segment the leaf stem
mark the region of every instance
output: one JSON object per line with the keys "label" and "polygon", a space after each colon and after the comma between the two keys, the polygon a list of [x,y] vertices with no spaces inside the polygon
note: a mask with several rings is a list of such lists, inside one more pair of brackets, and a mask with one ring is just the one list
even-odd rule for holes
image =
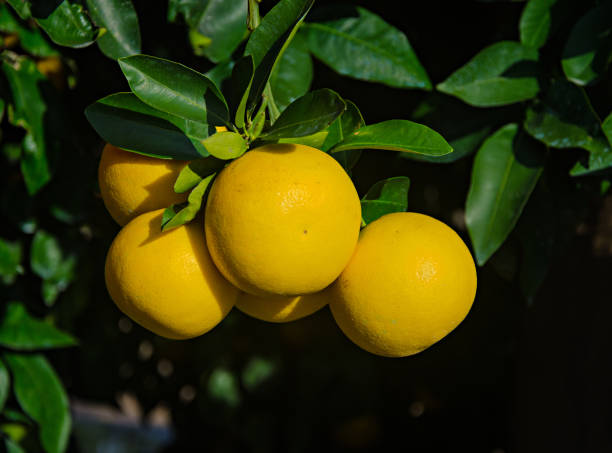
{"label": "leaf stem", "polygon": [[247,28],[251,33],[259,25],[261,20],[259,10],[259,4],[261,0],[247,0],[248,2]]}
{"label": "leaf stem", "polygon": [[267,102],[268,106],[268,110],[271,124],[273,124],[277,120],[280,115],[280,111],[275,103],[270,83],[268,80],[264,89],[264,97]]}

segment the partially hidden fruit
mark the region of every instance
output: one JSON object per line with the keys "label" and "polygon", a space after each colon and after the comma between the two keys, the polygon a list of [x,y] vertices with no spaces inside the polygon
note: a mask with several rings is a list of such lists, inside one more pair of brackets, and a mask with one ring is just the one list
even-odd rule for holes
{"label": "partially hidden fruit", "polygon": [[111,297],[120,310],[139,324],[161,336],[174,339],[188,339],[202,334],[213,328],[222,320],[235,304],[239,291],[223,278],[214,265],[209,255],[202,229],[201,222],[195,221],[162,233],[160,228],[163,209],[137,216],[122,229],[112,243],[106,259],[105,274],[106,284]]}
{"label": "partially hidden fruit", "polygon": [[317,149],[302,145],[273,144],[256,148],[237,159],[220,172],[213,185],[206,205],[205,222],[206,236],[211,255],[219,270],[235,285],[247,293],[258,295],[298,295],[319,292],[336,279],[352,255],[357,241],[361,219],[360,201],[352,182],[344,170],[331,156]]}
{"label": "partially hidden fruit", "polygon": [[422,351],[448,334],[463,320],[471,308],[476,292],[476,269],[470,252],[459,236],[444,223],[425,215],[414,213],[392,213],[384,216],[366,226],[362,232],[355,252],[348,265],[331,288],[330,299],[330,308],[338,325],[348,338],[365,350],[375,354],[391,357],[408,356]]}
{"label": "partially hidden fruit", "polygon": [[242,292],[238,298],[235,306],[242,312],[254,318],[268,322],[279,323],[289,322],[303,318],[316,312],[327,304],[326,291],[322,292],[298,296],[257,296]]}
{"label": "partially hidden fruit", "polygon": [[173,189],[174,183],[178,175],[187,163],[186,161],[153,158],[131,152],[125,151],[108,143],[104,148],[98,170],[98,178],[101,193],[105,206],[115,221],[120,225],[125,225],[133,218],[143,213],[162,208],[185,201],[188,194],[176,194]]}

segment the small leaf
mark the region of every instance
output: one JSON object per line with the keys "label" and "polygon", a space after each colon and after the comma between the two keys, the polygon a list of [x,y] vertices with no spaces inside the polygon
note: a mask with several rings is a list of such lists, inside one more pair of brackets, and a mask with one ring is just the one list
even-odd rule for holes
{"label": "small leaf", "polygon": [[443,155],[453,152],[452,148],[441,135],[426,126],[406,120],[390,120],[363,127],[350,135],[331,149],[331,153],[352,149],[381,149],[429,155]]}
{"label": "small leaf", "polygon": [[48,34],[52,41],[59,45],[73,47],[84,47],[92,43],[94,38],[94,29],[88,16],[81,5],[73,3],[68,0],[64,0],[60,2],[54,1],[54,8],[49,8],[49,2],[35,2],[32,8],[32,14],[42,29]]}
{"label": "small leaf", "polygon": [[298,27],[312,6],[315,0],[281,0],[263,17],[260,24],[252,33],[246,45],[245,55],[253,55],[255,70],[252,87],[249,95],[247,109],[252,112],[259,103],[274,66],[281,57],[285,49],[289,44]]}
{"label": "small leaf", "polygon": [[188,160],[208,155],[200,141],[208,137],[209,129],[214,132],[214,127],[201,123],[197,123],[165,113],[148,106],[131,93],[117,93],[101,99],[87,107],[85,114],[90,123],[99,135],[106,141],[120,148],[152,157],[184,160]]}
{"label": "small leaf", "polygon": [[34,273],[44,279],[50,279],[55,273],[62,261],[62,252],[59,243],[55,237],[39,229],[32,240],[30,261],[31,267]]}
{"label": "small leaf", "polygon": [[286,108],[271,128],[264,132],[260,137],[266,140],[306,136],[325,129],[345,111],[346,105],[342,99],[334,91],[327,89],[321,89],[306,94],[295,101]]}
{"label": "small leaf", "polygon": [[40,442],[47,453],[64,453],[67,447],[71,426],[71,421],[67,395],[57,375],[47,360],[41,355],[30,355],[11,353],[4,353],[4,359],[12,373],[15,395],[19,404],[28,415],[38,423]]}
{"label": "small leaf", "polygon": [[27,312],[23,305],[17,302],[9,302],[6,308],[6,313],[4,317],[0,322],[0,345],[9,349],[28,351],[42,349],[58,348],[72,346],[77,344],[76,340],[70,335],[59,330],[50,324],[39,320],[30,316]]}
{"label": "small leaf", "polygon": [[255,390],[275,375],[278,369],[278,365],[271,360],[258,357],[253,357],[248,362],[242,372],[242,382],[245,388],[249,391],[253,391]]}
{"label": "small leaf", "polygon": [[208,381],[208,393],[210,397],[223,403],[229,407],[236,407],[241,403],[241,398],[239,384],[234,375],[228,370],[224,368],[216,368],[211,374]]}
{"label": "small leaf", "polygon": [[226,160],[238,158],[248,149],[247,143],[241,135],[235,132],[223,131],[215,134],[202,141],[202,143],[209,153],[216,158]]}
{"label": "small leaf", "polygon": [[316,11],[316,17],[311,17],[312,22],[308,22],[304,27],[307,33],[309,50],[319,59],[339,73],[363,80],[383,83],[393,87],[431,89],[431,83],[404,33],[392,26],[376,15],[361,7],[342,5]]}
{"label": "small leaf", "polygon": [[410,185],[410,178],[401,176],[386,179],[378,182],[371,187],[361,201],[362,213],[363,222],[370,223],[384,215],[395,212],[402,212],[406,211],[408,204],[408,193]]}
{"label": "small leaf", "polygon": [[524,46],[517,42],[503,41],[494,44],[481,51],[470,61],[452,74],[443,82],[437,85],[438,90],[450,95],[456,96],[468,104],[480,107],[489,107],[509,104],[533,98],[539,91],[537,76],[537,67],[538,51],[533,48]]}
{"label": "small leaf", "polygon": [[247,102],[253,78],[254,68],[252,56],[248,55],[239,59],[235,64],[232,71],[231,77],[228,83],[228,101],[230,117],[234,118],[235,124],[238,128],[243,129],[245,125],[245,119]]}
{"label": "small leaf", "polygon": [[167,231],[171,229],[185,224],[193,220],[199,211],[202,205],[202,201],[206,193],[216,174],[215,172],[200,181],[190,193],[186,204],[174,205],[165,210],[162,217],[162,231]]}
{"label": "small leaf", "polygon": [[222,169],[225,164],[225,162],[210,155],[209,157],[193,160],[181,170],[174,185],[174,191],[177,193],[183,193],[192,189],[203,179]]}
{"label": "small leaf", "polygon": [[275,103],[281,112],[290,104],[300,97],[304,95],[309,91],[313,77],[313,63],[303,34],[298,32],[283,53],[282,56],[274,68],[269,79],[273,94]]}
{"label": "small leaf", "polygon": [[558,29],[564,19],[565,20],[571,11],[572,0],[529,0],[525,6],[522,13],[519,26],[520,36],[520,40],[522,44],[538,49],[542,47],[547,41],[550,36]]}
{"label": "small leaf", "polygon": [[0,238],[0,276],[3,283],[7,285],[13,283],[17,275],[21,270],[21,260],[22,250],[20,242],[10,242]]}
{"label": "small leaf", "polygon": [[609,65],[612,54],[612,1],[607,1],[592,9],[575,24],[570,34],[563,51],[562,60],[563,71],[569,80],[579,85],[587,85],[603,74]]}
{"label": "small leaf", "polygon": [[472,242],[478,264],[482,266],[502,244],[514,227],[542,171],[545,155],[525,134],[520,133],[516,124],[508,124],[497,131],[486,140],[478,151],[473,166],[471,184],[466,203],[466,223]]}
{"label": "small leaf", "polygon": [[608,146],[601,130],[599,119],[594,111],[586,94],[583,89],[565,80],[554,80],[542,101],[536,103],[527,110],[524,126],[526,131],[535,138],[552,147],[559,148],[568,148],[579,147],[591,152],[603,152]]}
{"label": "small leaf", "polygon": [[13,7],[17,13],[20,17],[20,18],[25,20],[31,17],[30,5],[30,1],[20,0],[7,0],[7,3]]}
{"label": "small leaf", "polygon": [[606,118],[602,124],[602,129],[610,145],[612,145],[612,111]]}
{"label": "small leaf", "polygon": [[10,391],[10,375],[4,363],[0,359],[0,412],[4,411],[4,407]]}
{"label": "small leaf", "polygon": [[205,76],[181,64],[155,57],[144,55],[136,55],[119,59],[119,63],[123,72],[127,79],[131,89],[140,100],[154,108],[189,120],[219,126],[224,126],[228,125],[229,116],[226,102],[218,88]]}
{"label": "small leaf", "polygon": [[138,18],[131,0],[87,0],[87,4],[91,17],[98,27],[104,28],[105,32],[97,39],[97,43],[101,51],[110,58],[115,59],[140,53],[141,42]]}
{"label": "small leaf", "polygon": [[4,441],[6,452],[7,453],[26,453],[18,444],[12,441],[9,437],[5,437]]}

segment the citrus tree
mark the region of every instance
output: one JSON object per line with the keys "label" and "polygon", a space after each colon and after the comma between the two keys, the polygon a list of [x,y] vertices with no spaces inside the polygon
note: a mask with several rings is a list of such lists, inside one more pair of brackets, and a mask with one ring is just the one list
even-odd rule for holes
{"label": "citrus tree", "polygon": [[[526,302],[533,302],[552,262],[561,255],[578,225],[609,190],[612,161],[612,118],[608,67],[611,57],[612,2],[525,1],[512,40],[494,40],[432,84],[422,50],[411,45],[398,19],[381,17],[365,6],[316,4],[313,0],[262,2],[251,0],[168,1],[167,10],[147,11],[147,20],[180,28],[190,48],[175,49],[149,44],[143,52],[140,27],[160,42],[130,0],[44,1],[10,0],[0,3],[0,31],[2,35],[2,238],[0,242],[0,273],[6,290],[0,330],[0,405],[7,451],[66,452],[71,430],[68,396],[49,359],[50,349],[80,346],[73,334],[78,317],[87,313],[91,288],[102,288],[104,255],[116,230],[93,197],[99,192],[112,218],[125,228],[109,250],[105,284],[118,307],[139,324],[167,338],[192,338],[217,326],[234,305],[251,316],[273,322],[287,322],[312,314],[328,303],[343,333],[364,349],[378,355],[403,356],[418,353],[450,332],[470,311],[476,284],[472,260],[457,235],[445,226],[411,217],[409,222],[388,220],[408,209],[408,192],[426,184],[421,175],[448,175],[451,167],[466,181],[465,190],[449,190],[464,201],[464,210],[432,214],[465,231],[477,266],[490,266],[518,287]],[[252,218],[269,213],[254,202],[244,203],[235,217],[216,212],[239,201],[223,194],[240,180],[226,177],[237,164],[271,150],[279,154],[314,148],[344,169],[328,191],[336,196],[348,187],[342,203],[310,215],[335,221],[354,194],[358,222],[342,224],[343,234],[317,247],[345,251],[316,258],[319,270],[342,254],[340,269],[324,282],[302,287],[283,286],[283,271],[304,264],[294,257],[275,268],[272,284],[234,272],[258,252],[252,245],[262,239]],[[202,313],[202,324],[192,329],[199,302],[180,297],[190,310],[182,325],[175,310],[148,311],[124,288],[125,256],[135,256],[149,226],[169,244],[137,256],[140,264],[159,260],[158,274],[150,274],[148,301],[166,289],[164,307],[183,308],[172,301],[180,289],[163,282],[180,268],[166,269],[161,256],[185,247],[190,251],[206,210],[206,257],[197,259],[225,285],[219,314]],[[460,274],[460,285],[428,289],[445,301],[461,295],[456,305],[443,306],[438,317],[425,309],[413,336],[385,335],[375,320],[382,315],[402,321],[403,312],[369,312],[389,298],[379,287],[356,284],[368,280],[374,269],[384,269],[384,280],[403,281],[397,270],[406,264],[410,250],[424,246],[441,267]],[[239,404],[241,388],[225,365],[212,370],[207,383],[211,397],[232,408]],[[361,113],[361,90],[381,88],[395,93],[416,92],[411,104]],[[270,362],[250,360],[242,392],[271,370]],[[264,160],[246,173],[251,185],[268,185],[267,170],[281,163]],[[94,85],[79,73],[98,63],[109,69],[109,83]],[[284,167],[286,174],[306,173],[311,157],[299,165]],[[251,232],[254,238],[228,258],[223,255]],[[187,282],[192,294],[211,290],[199,281]],[[319,294],[345,268],[331,296]],[[336,73],[333,90],[317,73]],[[128,163],[126,174],[113,174],[116,162]],[[365,227],[353,261],[349,264],[360,227]],[[351,80],[360,80],[359,90],[341,91]],[[310,267],[300,271],[300,285],[312,275]],[[223,236],[233,220],[237,234]],[[405,242],[389,241],[400,229]],[[150,268],[141,267],[134,278],[147,275]],[[273,239],[283,241],[284,224]],[[83,344],[78,354],[95,354]],[[384,171],[368,170],[385,161]],[[57,355],[57,364],[66,366],[65,356]],[[272,293],[286,299],[263,300]],[[229,318],[226,336],[235,330]],[[140,171],[141,161],[154,170]],[[430,176],[441,187],[441,177]]]}

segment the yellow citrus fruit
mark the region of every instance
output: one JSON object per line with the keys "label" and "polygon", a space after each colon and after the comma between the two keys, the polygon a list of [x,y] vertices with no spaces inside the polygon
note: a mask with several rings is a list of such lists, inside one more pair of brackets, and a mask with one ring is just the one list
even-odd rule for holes
{"label": "yellow citrus fruit", "polygon": [[375,354],[391,357],[401,357],[418,353],[441,339],[454,329],[466,316],[474,300],[476,289],[476,269],[470,252],[459,236],[447,225],[431,217],[415,213],[393,213],[381,217],[364,228],[351,261],[331,288],[330,297],[330,308],[337,323],[346,336],[363,349]]}
{"label": "yellow citrus fruit", "polygon": [[119,225],[125,225],[133,218],[145,212],[167,207],[173,204],[185,201],[188,194],[176,194],[173,188],[175,180],[180,172],[187,163],[186,161],[153,158],[126,151],[109,144],[104,147],[98,170],[98,177],[101,194],[105,205],[112,217]]}
{"label": "yellow citrus fruit", "polygon": [[269,322],[280,323],[289,322],[303,318],[314,313],[327,304],[326,294],[325,290],[322,292],[297,296],[257,296],[242,292],[239,296],[236,305],[239,310],[248,315],[257,319]]}
{"label": "yellow citrus fruit", "polygon": [[160,228],[163,209],[140,215],[128,223],[119,233],[111,245],[106,260],[105,273],[106,285],[111,297],[119,309],[139,324],[161,336],[174,339],[187,339],[203,334],[217,325],[235,304],[239,291],[223,278],[214,265],[207,250],[201,224],[198,220],[162,233]]}
{"label": "yellow citrus fruit", "polygon": [[343,169],[331,156],[317,149],[302,145],[284,144],[273,144],[256,148],[237,159],[220,172],[213,185],[206,205],[205,228],[209,249],[214,262],[225,277],[245,292],[258,295],[298,295],[318,292],[334,281],[348,262],[357,242],[361,218],[360,201],[351,180]]}

